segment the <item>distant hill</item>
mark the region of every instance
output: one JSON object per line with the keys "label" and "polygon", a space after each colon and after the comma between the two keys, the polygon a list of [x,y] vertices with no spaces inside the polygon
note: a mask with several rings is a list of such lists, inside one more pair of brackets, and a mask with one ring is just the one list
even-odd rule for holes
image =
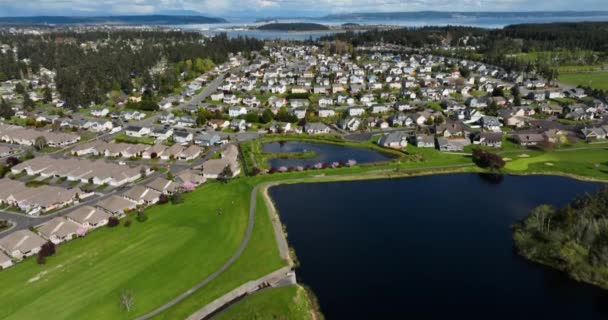
{"label": "distant hill", "polygon": [[342,20],[355,19],[361,20],[370,19],[434,19],[474,18],[523,18],[527,17],[534,18],[587,17],[608,16],[608,11],[581,12],[579,11],[562,11],[548,12],[540,11],[518,12],[459,12],[437,11],[415,11],[411,12],[372,12],[350,13],[327,15],[321,19],[338,19]]}
{"label": "distant hill", "polygon": [[84,24],[108,24],[131,25],[169,25],[192,24],[220,23],[227,22],[225,19],[212,17],[189,15],[143,15],[139,16],[93,16],[89,17],[79,16],[43,16],[21,17],[0,17],[0,24],[9,25],[37,25],[50,24],[61,25]]}
{"label": "distant hill", "polygon": [[257,29],[261,30],[274,31],[312,31],[329,30],[329,27],[325,25],[313,23],[270,23],[258,27]]}

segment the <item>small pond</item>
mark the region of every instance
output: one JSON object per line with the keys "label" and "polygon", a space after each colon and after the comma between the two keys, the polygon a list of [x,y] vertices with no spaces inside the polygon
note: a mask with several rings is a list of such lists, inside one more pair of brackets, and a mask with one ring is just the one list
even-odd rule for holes
{"label": "small pond", "polygon": [[330,164],[334,162],[345,162],[349,160],[355,160],[358,164],[392,160],[392,155],[369,149],[363,148],[332,144],[291,141],[285,141],[283,142],[276,142],[264,143],[262,149],[264,153],[279,153],[283,154],[288,153],[314,153],[314,157],[298,158],[274,158],[269,160],[269,166],[276,167],[312,166],[318,163],[325,163]]}

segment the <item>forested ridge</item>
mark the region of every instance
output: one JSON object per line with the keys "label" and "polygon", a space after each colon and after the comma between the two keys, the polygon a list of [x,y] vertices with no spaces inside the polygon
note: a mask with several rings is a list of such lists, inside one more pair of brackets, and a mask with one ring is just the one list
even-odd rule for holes
{"label": "forested ridge", "polygon": [[[574,23],[526,24],[508,26],[502,29],[488,29],[458,26],[407,28],[388,30],[373,30],[361,33],[349,32],[325,36],[320,41],[331,41],[338,40],[348,42],[355,46],[383,43],[387,43],[416,48],[424,48],[438,54],[479,61],[502,67],[508,71],[537,71],[550,80],[556,79],[558,75],[557,67],[564,64],[584,65],[589,64],[599,64],[608,62],[608,22],[580,22]],[[527,59],[520,57],[529,53],[539,53],[535,59]],[[449,52],[443,49],[449,46]]]}

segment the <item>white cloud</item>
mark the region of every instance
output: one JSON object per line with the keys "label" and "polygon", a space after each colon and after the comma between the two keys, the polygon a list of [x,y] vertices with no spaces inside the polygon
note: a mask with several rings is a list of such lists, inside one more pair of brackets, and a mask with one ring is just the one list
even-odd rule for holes
{"label": "white cloud", "polygon": [[[106,14],[143,14],[173,10],[195,10],[208,15],[259,15],[270,14],[322,16],[328,13],[344,12],[411,11],[425,10],[464,11],[536,10],[572,10],[571,0],[540,1],[536,0],[311,0],[307,1],[297,0],[130,0],[29,0],[17,2],[13,0],[0,0],[0,15],[22,15],[45,14],[71,14],[75,12],[84,12]],[[608,10],[608,5],[605,0],[578,0],[577,7],[587,10]]]}

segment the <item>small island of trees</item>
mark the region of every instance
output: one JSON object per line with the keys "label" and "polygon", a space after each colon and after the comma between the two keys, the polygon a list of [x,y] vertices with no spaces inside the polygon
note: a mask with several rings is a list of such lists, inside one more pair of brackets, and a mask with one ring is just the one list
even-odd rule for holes
{"label": "small island of trees", "polygon": [[278,31],[314,31],[329,30],[329,27],[321,24],[311,23],[270,23],[258,27],[257,30]]}
{"label": "small island of trees", "polygon": [[608,288],[608,186],[595,194],[582,196],[561,209],[557,209],[547,205],[536,207],[527,218],[513,226],[513,235],[517,252],[528,259],[557,269],[566,272],[574,279]]}

